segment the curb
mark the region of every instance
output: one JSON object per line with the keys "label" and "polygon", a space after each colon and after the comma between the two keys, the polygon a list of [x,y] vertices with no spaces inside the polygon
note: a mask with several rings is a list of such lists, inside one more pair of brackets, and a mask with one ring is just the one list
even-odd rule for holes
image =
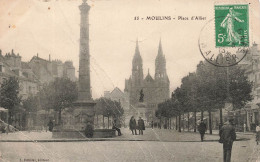
{"label": "curb", "polygon": [[[126,141],[135,142],[139,142],[143,141],[144,142],[148,141],[153,142],[201,142],[200,140],[196,141],[185,140],[181,141],[177,141],[159,140],[150,140],[132,139],[114,139],[108,138],[110,139],[103,139],[99,138],[93,139],[94,138],[90,139],[62,139],[44,140],[0,140],[0,142],[26,142],[39,143],[56,142],[87,142],[104,141]],[[235,141],[242,141],[249,140],[251,139],[245,138],[240,138]],[[205,140],[202,142],[218,142],[218,140]]]}
{"label": "curb", "polygon": [[[0,142],[84,142],[99,141],[143,141],[145,140],[137,139],[120,139],[104,138],[88,138],[84,139],[56,139],[40,140],[0,140]],[[152,139],[151,141],[153,141]]]}
{"label": "curb", "polygon": [[[192,140],[173,141],[167,140],[157,140],[159,139],[151,140],[136,139],[120,138],[86,138],[82,139],[58,139],[34,140],[0,140],[0,142],[27,142],[38,143],[51,142],[87,142],[104,141],[130,141],[134,142],[139,141],[145,141],[162,142],[201,142],[200,140],[194,141],[196,140],[190,141]],[[242,138],[239,138],[235,141],[245,141],[250,140],[250,138],[240,137]],[[205,140],[202,142],[218,142],[218,139],[212,139],[210,140]]]}

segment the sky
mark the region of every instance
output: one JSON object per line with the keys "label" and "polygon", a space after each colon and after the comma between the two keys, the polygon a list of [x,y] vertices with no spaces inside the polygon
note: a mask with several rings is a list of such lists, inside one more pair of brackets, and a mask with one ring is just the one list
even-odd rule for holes
{"label": "sky", "polygon": [[[204,25],[214,17],[214,4],[226,4],[221,1],[199,0],[194,1],[190,0],[183,0],[181,1],[173,0],[87,0],[91,8],[89,13],[90,33],[91,77],[92,92],[94,98],[102,96],[104,91],[110,91],[117,87],[124,91],[125,79],[131,75],[132,61],[135,49],[135,45],[136,39],[138,39],[140,52],[143,59],[144,76],[146,76],[149,68],[151,76],[154,76],[155,64],[155,59],[158,51],[159,41],[161,39],[163,51],[165,55],[167,72],[170,80],[170,90],[172,91],[181,84],[181,79],[190,72],[194,72],[199,61],[204,60],[199,50],[198,43],[200,32]],[[9,52],[13,49],[22,56],[22,61],[28,61],[38,53],[41,58],[48,59],[50,54],[52,60],[57,59],[64,61],[68,60],[72,60],[76,69],[76,73],[78,76],[79,42],[79,32],[80,16],[78,6],[83,2],[80,0],[0,0],[0,49],[5,53]],[[250,21],[250,43],[255,42],[260,44],[260,6],[258,0],[236,0],[228,4],[250,4],[249,13]],[[145,20],[147,16],[171,16],[172,20]],[[191,20],[191,16],[197,16],[206,17],[206,20]],[[178,20],[178,16],[190,18],[188,20]],[[133,19],[139,15],[139,20]],[[213,31],[209,37],[214,37]]]}

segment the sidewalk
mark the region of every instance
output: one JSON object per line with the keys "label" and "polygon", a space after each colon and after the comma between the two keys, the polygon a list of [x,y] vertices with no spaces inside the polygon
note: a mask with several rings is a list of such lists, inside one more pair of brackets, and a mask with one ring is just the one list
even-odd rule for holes
{"label": "sidewalk", "polygon": [[[126,128],[122,128],[121,131],[123,135],[121,136],[117,136],[113,138],[94,138],[72,139],[63,139],[65,138],[57,139],[53,139],[52,137],[52,133],[43,131],[41,132],[29,132],[25,131],[15,132],[7,134],[0,134],[0,142],[66,142],[89,141],[152,141],[175,142],[200,142],[200,136],[198,132],[197,133],[193,132],[179,132],[175,130],[163,129],[153,129],[149,128],[144,131],[144,135],[132,135],[131,131],[130,130]],[[213,131],[213,135],[205,134],[205,142],[210,142],[215,141],[217,142],[219,138],[218,135],[218,131]],[[243,140],[248,139],[252,136],[248,136],[244,134],[238,133],[237,132],[238,138],[238,140]],[[137,132],[138,134],[138,129]]]}

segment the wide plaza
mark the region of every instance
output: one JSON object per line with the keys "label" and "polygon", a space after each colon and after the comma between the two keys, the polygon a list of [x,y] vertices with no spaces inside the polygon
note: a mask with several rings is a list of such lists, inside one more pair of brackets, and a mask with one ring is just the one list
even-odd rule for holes
{"label": "wide plaza", "polygon": [[[84,141],[66,141],[66,139],[60,139],[60,141],[56,142],[51,138],[51,132],[18,132],[6,134],[1,134],[1,141],[0,145],[1,161],[13,162],[18,161],[60,161],[60,162],[75,161],[154,161],[222,161],[222,145],[218,141],[218,136],[216,133],[212,135],[206,134],[204,143],[200,141],[198,133],[190,132],[182,132],[180,133],[174,130],[152,129],[149,128],[145,131],[143,136],[139,135],[131,135],[131,132],[127,129],[122,129],[123,135],[119,137],[105,139],[101,141],[98,139],[87,139]],[[240,162],[251,161],[259,161],[260,146],[255,144],[254,134],[250,133],[237,133],[238,140],[234,142],[232,153],[232,161]]]}

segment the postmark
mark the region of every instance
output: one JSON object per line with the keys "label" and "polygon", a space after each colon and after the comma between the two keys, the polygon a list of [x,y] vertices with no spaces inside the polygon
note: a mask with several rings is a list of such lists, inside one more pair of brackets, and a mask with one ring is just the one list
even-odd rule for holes
{"label": "postmark", "polygon": [[242,61],[244,57],[245,57],[249,50],[249,25],[248,4],[240,4],[238,5],[215,5],[214,7],[215,17],[206,23],[201,30],[199,39],[198,43],[200,51],[205,60],[212,64],[216,66],[222,67],[226,67],[235,65]]}

